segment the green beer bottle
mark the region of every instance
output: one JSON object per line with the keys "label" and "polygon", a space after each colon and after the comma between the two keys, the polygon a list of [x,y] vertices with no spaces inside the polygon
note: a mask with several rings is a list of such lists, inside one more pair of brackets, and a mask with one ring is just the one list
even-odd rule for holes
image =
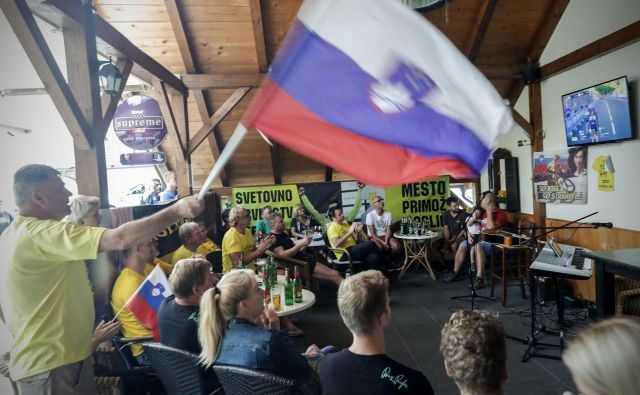
{"label": "green beer bottle", "polygon": [[289,306],[294,305],[294,287],[295,287],[294,283],[290,277],[288,268],[287,270],[286,268],[285,273],[284,294],[285,302],[284,302],[286,306]]}
{"label": "green beer bottle", "polygon": [[302,282],[300,278],[299,271],[297,265],[294,269],[294,273],[295,281],[294,279],[295,289],[295,302],[298,303],[303,303]]}

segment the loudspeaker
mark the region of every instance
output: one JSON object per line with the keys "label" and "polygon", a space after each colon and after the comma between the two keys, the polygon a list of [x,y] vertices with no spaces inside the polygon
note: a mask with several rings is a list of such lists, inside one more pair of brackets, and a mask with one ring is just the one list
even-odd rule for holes
{"label": "loudspeaker", "polygon": [[537,281],[536,287],[537,285],[538,301],[541,302],[548,302],[555,301],[556,297],[557,287],[556,282],[553,278],[541,277],[537,277],[535,281]]}
{"label": "loudspeaker", "polygon": [[528,64],[526,65],[525,65],[521,73],[523,80],[526,85],[528,85],[537,81],[540,79],[540,74],[538,66],[535,64]]}

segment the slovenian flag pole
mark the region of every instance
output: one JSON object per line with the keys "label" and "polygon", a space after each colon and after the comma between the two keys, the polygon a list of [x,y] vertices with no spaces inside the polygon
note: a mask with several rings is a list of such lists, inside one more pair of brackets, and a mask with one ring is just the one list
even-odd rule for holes
{"label": "slovenian flag pole", "polygon": [[240,144],[247,132],[247,128],[241,123],[239,123],[233,133],[233,134],[228,142],[225,146],[220,156],[214,165],[210,173],[199,192],[198,197],[199,199],[203,199],[205,195],[211,186]]}

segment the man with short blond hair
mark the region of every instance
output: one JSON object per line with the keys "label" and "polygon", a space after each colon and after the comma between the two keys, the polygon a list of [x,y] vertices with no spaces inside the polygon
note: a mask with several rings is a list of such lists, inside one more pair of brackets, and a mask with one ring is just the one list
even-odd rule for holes
{"label": "man with short blond hair", "polygon": [[452,378],[458,387],[462,395],[472,394],[479,395],[503,395],[503,384],[507,378],[506,363],[506,350],[505,333],[502,325],[491,312],[479,310],[461,310],[453,313],[449,320],[444,326],[441,333],[440,350],[444,358],[445,369],[448,376]]}
{"label": "man with short blond hair", "polygon": [[144,238],[150,238],[182,218],[196,216],[204,207],[204,202],[196,198],[186,198],[151,216],[110,229],[88,226],[60,220],[70,213],[69,202],[70,192],[66,189],[58,171],[47,165],[32,164],[20,168],[14,175],[14,194],[19,216],[0,236],[0,250],[4,252],[0,264],[0,305],[5,317],[7,326],[12,336],[10,371],[12,379],[16,381],[21,394],[96,394],[96,389],[93,377],[93,362],[91,358],[91,344],[95,313],[92,294],[84,261],[96,258],[99,252],[122,250]]}
{"label": "man with short blond hair", "polygon": [[383,274],[375,270],[369,270],[349,277],[341,283],[338,293],[338,306],[341,317],[353,336],[353,343],[349,348],[335,353],[326,355],[319,366],[319,374],[324,395],[341,394],[357,392],[369,395],[396,394],[434,394],[433,389],[424,374],[403,365],[385,355],[385,339],[384,332],[391,319],[388,292],[388,281]]}

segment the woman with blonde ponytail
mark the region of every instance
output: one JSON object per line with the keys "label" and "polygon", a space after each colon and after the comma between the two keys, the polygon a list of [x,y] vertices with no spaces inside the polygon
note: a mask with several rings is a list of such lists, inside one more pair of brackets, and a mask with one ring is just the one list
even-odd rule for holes
{"label": "woman with blonde ponytail", "polygon": [[[200,317],[198,335],[202,350],[200,357],[201,363],[208,367],[214,364],[233,365],[270,371],[276,374],[302,381],[310,377],[310,368],[303,356],[299,354],[287,339],[286,335],[280,332],[280,325],[277,315],[274,311],[263,306],[263,290],[258,287],[254,273],[249,270],[235,270],[225,274],[215,287],[205,292],[200,303]],[[317,346],[313,345],[306,352],[317,350]]]}

